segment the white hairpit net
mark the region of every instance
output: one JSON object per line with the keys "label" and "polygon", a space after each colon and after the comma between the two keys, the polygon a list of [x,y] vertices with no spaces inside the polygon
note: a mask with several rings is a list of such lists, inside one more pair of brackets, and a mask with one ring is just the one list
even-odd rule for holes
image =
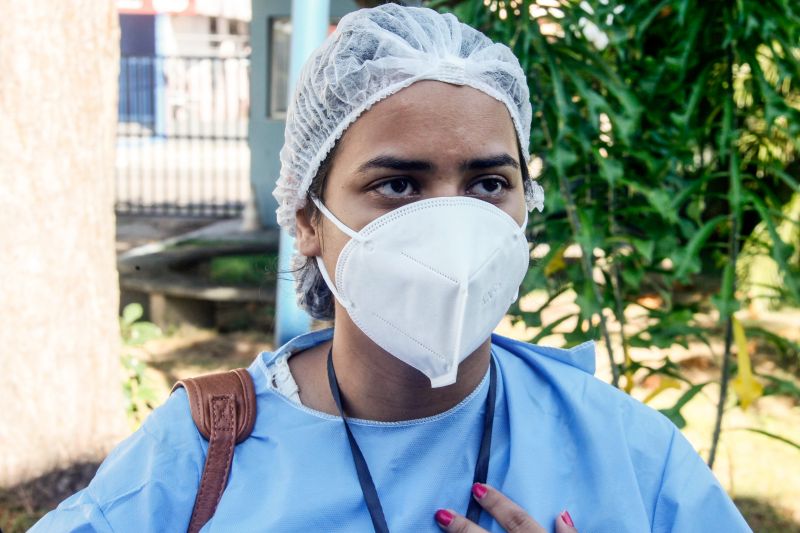
{"label": "white hairpit net", "polygon": [[[436,80],[475,88],[497,99],[505,105],[512,119],[526,165],[528,161],[531,109],[526,77],[513,53],[505,45],[494,43],[479,31],[458,21],[453,15],[438,13],[430,9],[386,4],[374,8],[358,10],[343,17],[334,33],[315,51],[302,68],[295,92],[287,110],[285,143],[280,153],[281,168],[274,194],[279,203],[277,221],[290,235],[295,235],[297,210],[305,206],[309,187],[321,164],[348,126],[375,103],[420,80]],[[303,264],[305,258],[295,257],[298,302],[316,318],[332,318],[333,303],[330,294],[315,267]],[[543,193],[538,184],[528,183],[525,187],[527,209],[543,209]]]}
{"label": "white hairpit net", "polygon": [[[274,195],[279,202],[277,222],[293,236],[295,232],[295,212],[305,205],[308,188],[320,165],[347,127],[375,103],[420,80],[436,80],[476,88],[504,103],[511,115],[527,164],[531,114],[526,76],[510,49],[504,45],[492,42],[488,37],[449,14],[440,14],[430,9],[386,4],[375,8],[358,10],[343,17],[336,30],[312,55],[301,70],[295,93],[287,112],[284,146],[280,153],[281,168]],[[542,206],[539,186],[526,188],[528,209]]]}

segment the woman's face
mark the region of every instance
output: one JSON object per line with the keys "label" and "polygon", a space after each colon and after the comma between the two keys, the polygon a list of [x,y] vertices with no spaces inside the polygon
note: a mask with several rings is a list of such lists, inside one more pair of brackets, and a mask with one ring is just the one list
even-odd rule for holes
{"label": "woman's face", "polygon": [[[489,202],[506,212],[521,225],[525,216],[525,201],[516,134],[511,118],[504,104],[482,92],[467,86],[458,86],[436,81],[420,81],[379,102],[359,117],[346,131],[339,143],[327,176],[322,199],[327,208],[349,228],[358,231],[378,217],[406,204],[423,199],[452,196],[468,196]],[[340,253],[349,238],[324,217],[312,222],[303,209],[297,212],[297,244],[299,252],[308,257],[321,256],[329,273],[333,274]]]}

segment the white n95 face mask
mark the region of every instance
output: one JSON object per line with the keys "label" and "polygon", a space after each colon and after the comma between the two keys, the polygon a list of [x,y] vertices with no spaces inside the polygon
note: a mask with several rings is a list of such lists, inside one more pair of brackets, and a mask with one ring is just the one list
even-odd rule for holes
{"label": "white n95 face mask", "polygon": [[312,200],[324,215],[351,239],[343,248],[337,261],[334,285],[320,257],[316,258],[322,275],[330,289],[356,325],[374,342],[388,352],[426,375],[434,388],[456,383],[458,365],[487,339],[517,297],[519,286],[527,270],[530,254],[524,231],[506,212],[484,201],[466,197],[444,197],[418,201],[396,209],[376,219],[357,232],[343,224],[317,199]]}

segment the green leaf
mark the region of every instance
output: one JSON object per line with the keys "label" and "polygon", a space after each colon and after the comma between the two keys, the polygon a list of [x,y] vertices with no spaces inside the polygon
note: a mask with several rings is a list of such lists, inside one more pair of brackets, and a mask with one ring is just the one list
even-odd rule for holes
{"label": "green leaf", "polygon": [[720,318],[720,322],[724,323],[731,315],[739,309],[739,302],[734,299],[734,286],[735,282],[734,265],[730,262],[725,265],[723,270],[722,285],[719,295],[711,297],[712,302],[719,311]]}
{"label": "green leaf", "polygon": [[773,173],[781,179],[784,183],[790,187],[796,192],[800,192],[800,183],[786,172],[779,168],[772,167],[769,172]]}
{"label": "green leaf", "polygon": [[791,397],[796,400],[800,400],[800,388],[797,384],[790,380],[782,379],[775,376],[764,374],[755,374],[759,377],[765,379],[769,382],[764,388],[763,395],[779,395]]}
{"label": "green leaf", "polygon": [[646,259],[648,263],[653,261],[653,254],[655,250],[655,242],[652,240],[646,240],[634,238],[630,240],[631,242],[639,254],[640,254]]}
{"label": "green leaf", "polygon": [[678,215],[677,211],[671,208],[671,197],[669,192],[660,188],[646,190],[645,194],[649,202],[666,221],[674,223],[678,221]]}
{"label": "green leaf", "polygon": [[162,336],[162,332],[160,328],[154,324],[147,322],[140,322],[132,325],[130,328],[129,336],[127,344],[132,345],[139,345]]}
{"label": "green leaf", "polygon": [[[757,196],[747,191],[746,195],[749,201],[754,207],[767,227],[772,243],[772,257],[778,264],[782,272],[787,273],[793,272],[787,261],[791,254],[790,249],[787,245],[781,238],[764,202]],[[785,275],[782,280],[795,302],[800,302],[800,287],[796,278],[791,275]]]}
{"label": "green leaf", "polygon": [[143,316],[144,312],[142,305],[138,303],[130,303],[123,308],[122,319],[122,323],[127,326],[132,324],[138,320]]}
{"label": "green leaf", "polygon": [[660,412],[666,416],[680,429],[684,428],[686,425],[686,421],[681,413],[681,409],[710,382],[705,382],[691,387],[685,392],[671,408],[661,409]]}
{"label": "green leaf", "polygon": [[614,159],[603,157],[598,154],[596,158],[600,168],[600,176],[612,186],[621,181],[624,175],[623,165],[621,161]]}
{"label": "green leaf", "polygon": [[578,159],[578,155],[573,151],[562,144],[557,147],[552,153],[552,162],[557,168],[566,169],[575,164]]}
{"label": "green leaf", "polygon": [[575,314],[571,313],[570,314],[564,315],[552,321],[546,326],[537,334],[531,339],[528,342],[535,344],[545,337],[552,335],[555,328],[565,321],[575,316]]}
{"label": "green leaf", "polygon": [[699,272],[700,268],[699,257],[699,251],[719,224],[726,220],[727,216],[723,215],[719,215],[710,220],[701,227],[692,237],[684,249],[677,251],[676,260],[675,277],[683,280],[688,272],[694,273]]}
{"label": "green leaf", "polygon": [[755,336],[760,336],[777,348],[783,357],[800,363],[800,343],[782,335],[778,335],[762,328],[754,327],[747,327],[748,335]]}
{"label": "green leaf", "polygon": [[638,289],[645,274],[644,270],[638,269],[622,269],[620,272],[622,278],[626,286],[631,288],[634,290]]}
{"label": "green leaf", "polygon": [[736,428],[743,430],[763,435],[793,447],[800,451],[800,444],[785,437],[767,431],[762,429],[756,428]]}

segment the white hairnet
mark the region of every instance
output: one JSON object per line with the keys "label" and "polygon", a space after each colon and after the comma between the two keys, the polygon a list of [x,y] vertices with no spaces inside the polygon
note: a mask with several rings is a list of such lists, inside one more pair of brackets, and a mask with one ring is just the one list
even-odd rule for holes
{"label": "white hairnet", "polygon": [[[278,223],[291,235],[295,234],[295,212],[305,205],[308,188],[321,164],[348,126],[375,103],[420,80],[436,80],[475,88],[497,99],[507,107],[515,127],[526,164],[528,157],[531,111],[526,76],[509,47],[494,42],[475,29],[458,21],[452,14],[440,14],[428,8],[403,7],[395,4],[385,4],[378,7],[355,11],[342,18],[336,30],[312,55],[302,68],[294,95],[287,112],[284,146],[280,153],[281,168],[274,195],[279,203],[277,214]],[[526,202],[529,210],[535,207],[542,209],[543,196],[540,186],[526,184]]]}

